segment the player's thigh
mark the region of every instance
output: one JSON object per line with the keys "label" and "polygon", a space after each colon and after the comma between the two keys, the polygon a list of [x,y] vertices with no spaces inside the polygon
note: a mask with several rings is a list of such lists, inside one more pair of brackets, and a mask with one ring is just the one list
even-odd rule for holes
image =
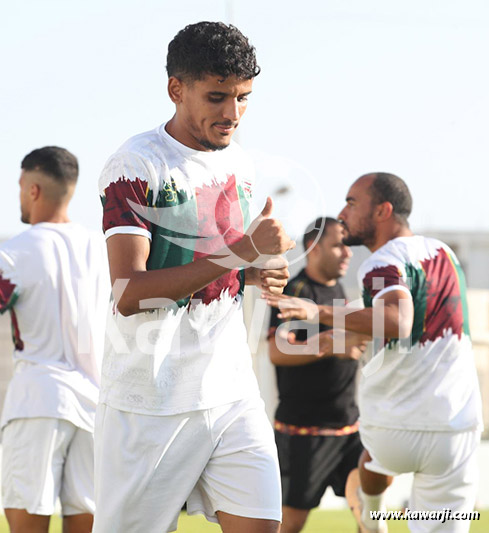
{"label": "player's thigh", "polygon": [[360,435],[363,446],[368,452],[372,460],[364,464],[366,468],[374,472],[390,476],[394,476],[402,473],[413,472],[418,469],[420,457],[420,447],[422,444],[422,432],[395,429],[372,426],[360,425]]}
{"label": "player's thigh", "polygon": [[[426,434],[425,457],[419,472],[415,472],[409,506],[409,510],[431,512],[449,509],[452,513],[473,511],[476,497],[478,478],[478,468],[476,452],[480,439],[480,431],[468,431],[459,433],[441,432],[430,432]],[[459,533],[470,531],[470,521],[448,519],[444,524],[441,520],[428,521],[414,520],[410,521],[411,531],[420,532],[428,531]]]}
{"label": "player's thigh", "polygon": [[175,527],[180,510],[201,474],[212,452],[212,445],[205,410],[173,416],[152,416],[123,412],[100,404],[97,411],[95,438],[95,493],[96,508],[94,532],[104,533],[108,531],[142,531],[146,533],[168,531]]}
{"label": "player's thigh", "polygon": [[3,431],[2,484],[2,494],[4,508],[24,509],[32,514],[45,515],[51,515],[54,511],[55,503],[60,491],[64,463],[68,447],[76,428],[70,423],[63,420],[51,418],[28,418],[13,420],[7,424]]}
{"label": "player's thigh", "polygon": [[335,495],[343,497],[345,496],[345,488],[348,477],[351,471],[358,467],[360,457],[364,449],[359,436],[358,432],[347,436],[335,437],[342,440],[342,445],[339,454],[341,458],[331,477],[330,483],[335,493]]}
{"label": "player's thigh", "polygon": [[94,493],[94,442],[93,433],[79,428],[77,428],[71,441],[65,461],[60,497],[63,515],[67,516],[85,514],[93,514],[95,510]]}
{"label": "player's thigh", "polygon": [[281,530],[280,526],[280,522],[274,520],[270,520],[251,518],[233,515],[220,511],[217,513],[220,526],[223,532],[224,533],[277,533]]}
{"label": "player's thigh", "polygon": [[299,509],[310,509],[317,507],[326,489],[333,481],[335,472],[343,458],[343,443],[345,442],[343,437],[300,435],[290,435],[277,432],[275,434],[279,457],[283,495],[283,505]]}
{"label": "player's thigh", "polygon": [[215,442],[213,454],[188,502],[187,508],[190,513],[203,512],[210,521],[217,521],[215,512],[219,511],[236,516],[265,520],[281,521],[281,498],[280,479],[277,454],[272,428],[266,415],[261,398],[239,402],[210,411],[212,418],[211,425]]}

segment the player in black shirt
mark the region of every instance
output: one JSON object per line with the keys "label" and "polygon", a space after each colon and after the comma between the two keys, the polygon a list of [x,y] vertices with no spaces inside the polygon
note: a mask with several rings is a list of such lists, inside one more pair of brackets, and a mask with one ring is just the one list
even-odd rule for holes
{"label": "player in black shirt", "polygon": [[[278,309],[272,308],[269,336],[270,359],[276,367],[279,402],[275,417],[275,434],[279,455],[283,495],[283,516],[282,533],[298,533],[304,525],[310,510],[318,505],[327,487],[331,485],[336,495],[343,496],[348,475],[357,465],[362,448],[358,432],[358,410],[355,398],[357,359],[361,353],[358,347],[347,348],[346,357],[333,356],[330,351],[323,356],[287,354],[279,351],[274,333],[282,321],[277,317]],[[284,294],[310,299],[318,304],[332,305],[334,299],[345,299],[343,288],[337,280],[346,273],[351,253],[350,249],[343,244],[343,229],[336,219],[329,218],[318,218],[305,233],[303,242],[307,255],[307,266],[285,287]],[[307,329],[293,329],[289,334],[289,341],[307,341]],[[320,332],[329,328],[320,324]]]}

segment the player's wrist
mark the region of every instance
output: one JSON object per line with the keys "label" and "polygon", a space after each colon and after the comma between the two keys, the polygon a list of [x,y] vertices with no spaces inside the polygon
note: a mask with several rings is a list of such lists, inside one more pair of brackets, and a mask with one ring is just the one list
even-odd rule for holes
{"label": "player's wrist", "polygon": [[320,305],[318,306],[319,312],[319,322],[326,325],[331,326],[333,326],[333,307],[331,306],[324,306]]}
{"label": "player's wrist", "polygon": [[245,271],[245,284],[248,285],[253,285],[259,287],[257,288],[261,288],[262,282],[260,271],[257,267],[248,266]]}
{"label": "player's wrist", "polygon": [[242,260],[242,264],[238,266],[248,265],[252,263],[260,256],[260,252],[256,249],[250,235],[244,235],[243,238],[238,241],[234,244],[230,246],[232,252]]}

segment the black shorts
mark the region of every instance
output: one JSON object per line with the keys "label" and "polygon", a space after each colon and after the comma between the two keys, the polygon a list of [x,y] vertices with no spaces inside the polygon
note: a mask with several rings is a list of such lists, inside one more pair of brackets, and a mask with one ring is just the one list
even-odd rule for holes
{"label": "black shorts", "polygon": [[343,436],[302,436],[285,434],[275,431],[281,474],[283,501],[283,505],[299,509],[311,509],[318,506],[322,497],[328,486],[332,487],[336,496],[344,496],[346,481],[351,470],[357,467],[359,458],[363,449],[358,432]]}

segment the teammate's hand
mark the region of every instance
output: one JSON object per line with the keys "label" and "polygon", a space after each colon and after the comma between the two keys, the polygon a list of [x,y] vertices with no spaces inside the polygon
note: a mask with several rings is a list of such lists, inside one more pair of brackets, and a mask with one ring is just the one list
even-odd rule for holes
{"label": "teammate's hand", "polygon": [[283,290],[285,287],[290,276],[288,269],[288,262],[286,258],[282,256],[277,256],[260,265],[259,273],[260,279],[260,287],[262,291],[277,295],[282,294]]}
{"label": "teammate's hand", "polygon": [[[330,334],[333,342],[333,355],[343,359],[351,359],[356,360],[360,359],[366,349],[368,340],[370,340],[367,336],[348,331],[341,329],[331,329],[326,333]],[[343,351],[334,351],[335,343],[343,348]]]}
{"label": "teammate's hand", "polygon": [[261,297],[266,299],[268,304],[279,309],[278,318],[283,319],[288,319],[295,318],[302,320],[313,322],[317,322],[319,318],[319,307],[314,302],[300,298],[283,295],[269,294],[271,293],[264,292]]}
{"label": "teammate's hand", "polygon": [[313,354],[319,359],[324,357],[333,355],[333,336],[331,330],[319,333],[313,336],[307,341],[300,341],[296,340],[295,334],[291,332],[288,333],[287,341],[289,344],[297,346],[300,345],[309,346],[307,347],[318,345],[318,351]]}

